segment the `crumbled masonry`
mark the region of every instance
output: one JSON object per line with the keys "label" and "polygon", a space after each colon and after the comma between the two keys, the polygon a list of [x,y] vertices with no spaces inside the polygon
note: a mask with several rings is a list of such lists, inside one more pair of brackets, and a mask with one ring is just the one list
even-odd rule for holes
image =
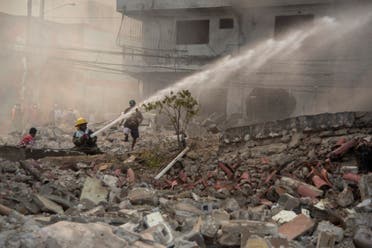
{"label": "crumbled masonry", "polygon": [[[284,120],[228,129],[221,133],[219,129],[203,130],[197,135],[190,135],[188,142],[189,151],[156,181],[154,177],[180,153],[173,133],[165,130],[155,132],[149,128],[141,130],[141,138],[135,151],[128,152],[129,143],[123,142],[123,133],[113,128],[98,138],[98,143],[104,154],[90,156],[65,153],[61,156],[57,154],[36,159],[21,157],[12,161],[0,157],[0,247],[98,247],[175,247],[179,248],[204,247],[316,247],[363,248],[372,246],[372,113],[350,112],[297,117]],[[71,149],[70,134],[62,130],[45,127],[37,141],[38,148]],[[19,137],[14,133],[0,139],[0,144],[7,145],[15,144]],[[209,123],[216,127],[219,123]]]}

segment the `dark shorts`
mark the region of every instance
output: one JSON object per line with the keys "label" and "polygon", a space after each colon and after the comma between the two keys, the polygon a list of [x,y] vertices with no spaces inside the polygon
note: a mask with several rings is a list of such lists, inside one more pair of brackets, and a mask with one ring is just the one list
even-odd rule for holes
{"label": "dark shorts", "polygon": [[138,127],[136,128],[130,128],[131,132],[131,135],[133,139],[135,139],[139,138],[139,131]]}

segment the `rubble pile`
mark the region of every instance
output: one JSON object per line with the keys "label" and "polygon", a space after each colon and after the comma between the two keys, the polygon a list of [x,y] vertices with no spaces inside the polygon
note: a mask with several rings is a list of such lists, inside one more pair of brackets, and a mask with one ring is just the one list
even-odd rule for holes
{"label": "rubble pile", "polygon": [[107,153],[93,156],[48,157],[37,160],[13,161],[0,160],[0,247],[219,247],[372,247],[372,176],[371,172],[372,136],[372,113],[340,113],[315,116],[299,117],[281,121],[226,130],[222,135],[216,134],[192,138],[188,141],[189,151],[180,159],[158,180],[153,179],[179,152],[174,139],[149,133],[135,152],[130,154],[121,148],[121,136],[116,133],[106,134],[100,141]]}

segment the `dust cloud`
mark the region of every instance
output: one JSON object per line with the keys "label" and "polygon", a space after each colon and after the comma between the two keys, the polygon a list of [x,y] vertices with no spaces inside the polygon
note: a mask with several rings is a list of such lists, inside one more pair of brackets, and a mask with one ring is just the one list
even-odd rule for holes
{"label": "dust cloud", "polygon": [[[372,106],[371,93],[372,29],[371,6],[367,5],[360,9],[337,10],[333,15],[317,18],[310,24],[298,27],[284,36],[257,41],[239,49],[238,53],[232,54],[204,67],[201,71],[184,78],[167,88],[155,93],[143,102],[148,102],[158,99],[172,90],[191,89],[201,99],[204,92],[211,89],[220,88],[236,92],[227,99],[227,105],[240,106],[230,109],[230,115],[239,112],[247,117],[247,110],[251,110],[245,101],[254,89],[285,89],[296,99],[296,103],[290,115],[299,115],[341,111],[370,110]],[[106,39],[97,28],[91,29],[82,23],[78,24],[58,23],[32,18],[30,24],[25,16],[16,16],[0,13],[0,28],[10,31],[1,35],[0,69],[1,125],[2,133],[10,130],[11,109],[18,102],[27,114],[34,105],[39,109],[39,115],[36,119],[39,126],[50,122],[50,114],[54,107],[77,112],[95,122],[111,119],[125,108],[129,99],[141,99],[141,84],[123,69],[121,48],[116,46],[114,31]],[[114,18],[115,9],[105,6],[105,15]],[[120,19],[109,24],[115,29],[119,29]],[[96,14],[91,6],[84,10],[88,14]],[[268,111],[257,107],[256,112]],[[220,99],[208,99],[212,102]],[[103,60],[106,63],[95,63]]]}

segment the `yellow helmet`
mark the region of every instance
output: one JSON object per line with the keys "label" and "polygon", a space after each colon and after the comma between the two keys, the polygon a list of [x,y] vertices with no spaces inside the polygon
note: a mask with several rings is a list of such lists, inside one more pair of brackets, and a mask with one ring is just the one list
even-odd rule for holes
{"label": "yellow helmet", "polygon": [[85,119],[81,117],[76,120],[75,127],[77,127],[83,124],[87,124],[89,122],[85,121],[87,120]]}

